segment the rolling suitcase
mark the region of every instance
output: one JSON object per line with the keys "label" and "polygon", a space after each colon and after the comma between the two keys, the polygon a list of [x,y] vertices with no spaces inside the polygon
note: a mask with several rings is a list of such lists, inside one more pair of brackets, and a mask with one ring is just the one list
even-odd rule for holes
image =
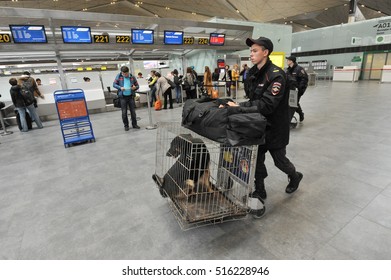
{"label": "rolling suitcase", "polygon": [[[29,113],[26,110],[26,120],[28,128],[28,129],[32,129],[32,120]],[[21,122],[20,120],[20,116],[18,111],[16,111],[16,116],[17,124],[19,128],[19,130],[22,130]]]}

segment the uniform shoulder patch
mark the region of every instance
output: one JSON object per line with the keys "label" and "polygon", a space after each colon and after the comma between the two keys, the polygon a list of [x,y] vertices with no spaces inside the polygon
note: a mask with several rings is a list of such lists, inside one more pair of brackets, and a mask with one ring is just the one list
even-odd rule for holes
{"label": "uniform shoulder patch", "polygon": [[301,69],[301,73],[304,74],[306,73],[304,69]]}
{"label": "uniform shoulder patch", "polygon": [[272,91],[270,92],[274,95],[280,94],[279,93],[281,88],[281,83],[277,82],[274,82],[272,86]]}

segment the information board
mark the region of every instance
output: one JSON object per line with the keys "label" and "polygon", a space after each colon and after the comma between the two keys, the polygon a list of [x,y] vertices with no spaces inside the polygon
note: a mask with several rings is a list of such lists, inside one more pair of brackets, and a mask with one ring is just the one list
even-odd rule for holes
{"label": "information board", "polygon": [[61,120],[63,120],[73,118],[83,117],[88,115],[87,113],[87,109],[84,100],[72,100],[74,101],[59,102],[57,106],[58,108],[58,112]]}
{"label": "information board", "polygon": [[11,43],[11,36],[8,34],[4,33],[0,33],[0,43]]}
{"label": "information board", "polygon": [[44,26],[42,25],[9,25],[13,39],[14,43],[47,43],[47,39]]}
{"label": "information board", "polygon": [[154,42],[154,32],[153,30],[145,29],[133,29],[132,28],[131,33],[132,44],[153,44]]}
{"label": "information board", "polygon": [[173,45],[182,45],[183,43],[183,32],[181,31],[164,31],[164,44]]}
{"label": "information board", "polygon": [[215,33],[210,33],[210,37],[209,42],[210,45],[215,45],[220,46],[224,45],[225,41],[225,34]]}
{"label": "information board", "polygon": [[65,43],[92,43],[90,27],[67,26],[61,26],[62,35],[64,44]]}

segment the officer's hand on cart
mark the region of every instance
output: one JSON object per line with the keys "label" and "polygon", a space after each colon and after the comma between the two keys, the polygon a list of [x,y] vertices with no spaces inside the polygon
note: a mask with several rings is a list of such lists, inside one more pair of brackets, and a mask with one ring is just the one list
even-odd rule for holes
{"label": "officer's hand on cart", "polygon": [[229,106],[236,107],[240,105],[236,103],[231,101],[229,101],[225,104],[223,104],[219,105],[219,108],[223,108]]}

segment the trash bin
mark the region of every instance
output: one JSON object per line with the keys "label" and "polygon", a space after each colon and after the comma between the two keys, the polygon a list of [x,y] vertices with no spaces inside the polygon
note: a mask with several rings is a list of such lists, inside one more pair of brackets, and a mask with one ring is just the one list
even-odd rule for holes
{"label": "trash bin", "polygon": [[311,86],[315,86],[316,84],[316,73],[308,73],[308,79],[309,77],[308,85]]}

